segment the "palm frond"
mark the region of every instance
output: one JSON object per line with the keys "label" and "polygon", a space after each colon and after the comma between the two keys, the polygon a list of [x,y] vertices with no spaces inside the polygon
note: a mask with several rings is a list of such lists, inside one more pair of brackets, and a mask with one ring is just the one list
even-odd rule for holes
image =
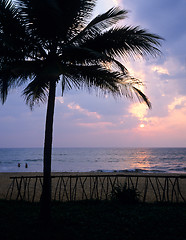
{"label": "palm frond", "polygon": [[[93,10],[97,1],[98,0],[77,0],[79,1],[75,1],[77,5],[75,10],[74,6],[72,6],[71,2],[70,4],[69,2],[71,9],[74,8],[76,16],[75,16],[73,20],[73,24],[72,24],[70,29],[69,30],[67,35],[69,39],[70,38],[80,32],[86,23],[88,18],[92,15]],[[74,5],[74,3],[73,1],[73,5]],[[67,40],[68,42],[68,39]]]}
{"label": "palm frond", "polygon": [[10,84],[9,83],[9,79],[4,78],[0,78],[0,97],[2,104],[4,104],[7,98],[8,93]]}
{"label": "palm frond", "polygon": [[158,47],[161,46],[160,40],[164,40],[159,35],[149,33],[147,30],[141,29],[138,27],[121,27],[119,28],[113,28],[107,31],[102,34],[98,34],[93,38],[88,40],[79,46],[84,47],[92,49],[96,51],[103,52],[110,56],[130,56],[134,57],[139,55],[144,57],[148,54],[155,56],[161,53]]}
{"label": "palm frond", "polygon": [[91,49],[78,47],[79,46],[68,46],[70,47],[66,47],[63,49],[63,53],[61,57],[61,61],[68,64],[68,63],[75,64],[86,64],[99,63],[102,61],[108,61],[108,56],[105,55],[105,54],[95,51]]}
{"label": "palm frond", "polygon": [[[8,33],[6,34],[15,34],[18,27],[20,27],[20,22],[18,18],[18,12],[15,6],[11,0],[0,0],[0,22],[1,32],[4,31]],[[11,30],[10,26],[14,26],[15,28]],[[8,23],[7,21],[8,19]]]}
{"label": "palm frond", "polygon": [[129,77],[129,73],[126,67],[120,62],[114,58],[110,57],[108,57],[108,61],[114,64],[115,64],[116,67],[121,71],[123,75],[127,77],[128,75]]}
{"label": "palm frond", "polygon": [[[135,94],[140,102],[145,102],[150,109],[152,105],[147,97],[138,87],[144,84],[138,79],[132,77],[128,75],[117,72],[110,71],[103,67],[95,65],[93,66],[73,66],[71,65],[64,69],[64,77],[62,82],[63,86],[68,83],[68,89],[71,89],[73,87],[80,89],[80,88],[87,89],[90,91],[93,89],[98,92],[100,89],[103,94],[109,94],[115,97],[124,96],[130,99],[134,99]],[[62,93],[64,93],[64,87]]]}
{"label": "palm frond", "polygon": [[19,85],[19,82],[18,84],[20,77],[19,75],[19,77],[15,76],[15,74],[11,72],[10,68],[8,67],[3,66],[3,69],[0,69],[0,97],[2,104],[4,104],[7,98],[7,97],[9,90]]}
{"label": "palm frond", "polygon": [[142,81],[133,77],[129,75],[124,75],[123,78],[118,84],[119,89],[121,96],[125,96],[125,97],[130,99],[133,100],[135,96],[136,96],[140,103],[145,103],[151,110],[151,103],[147,96],[139,89],[139,87],[144,85]]}
{"label": "palm frond", "polygon": [[78,78],[73,78],[65,76],[67,75],[62,75],[61,78],[62,96],[64,95],[64,91],[65,92],[72,89],[72,88],[76,89],[80,89],[80,82]]}
{"label": "palm frond", "polygon": [[17,0],[16,3],[20,10],[23,16],[27,19],[29,27],[34,34],[41,37],[42,40],[49,40],[54,43],[57,39],[61,39],[61,41],[65,41],[71,35],[75,34],[80,31],[84,24],[85,20],[89,17],[92,12],[95,5],[95,0],[79,0],[73,1],[55,0],[49,1],[27,0]]}
{"label": "palm frond", "polygon": [[1,0],[0,3],[0,35],[1,49],[4,55],[0,55],[6,57],[10,57],[10,53],[12,53],[13,57],[17,56],[17,59],[23,58],[25,57],[26,39],[26,30],[25,25],[23,21],[20,17],[18,9],[17,9],[12,1],[8,0]]}
{"label": "palm frond", "polygon": [[1,62],[0,75],[0,89],[1,99],[2,103],[4,103],[8,94],[9,90],[20,86],[24,84],[29,80],[34,78],[35,75],[41,70],[40,67],[40,63],[31,61],[15,61],[17,62],[12,62],[4,63],[6,62]]}
{"label": "palm frond", "polygon": [[127,13],[129,13],[125,10],[121,10],[121,9],[117,7],[112,7],[114,8],[109,9],[106,13],[99,15],[92,20],[81,32],[72,39],[71,39],[69,43],[73,43],[85,41],[85,40],[90,38],[95,37],[95,34],[100,33],[104,31],[109,27],[110,27],[115,24],[120,20],[124,19],[125,18]]}
{"label": "palm frond", "polygon": [[116,72],[110,71],[102,66],[95,65],[87,66],[80,66],[70,65],[64,69],[64,74],[70,83],[71,84],[76,85],[76,87],[81,88],[86,88],[90,90],[92,88],[98,89],[98,88],[102,90],[103,92],[113,94],[111,95],[116,95],[120,94],[118,84],[121,81],[122,77],[120,73]]}
{"label": "palm frond", "polygon": [[45,103],[47,99],[48,95],[48,91],[49,83],[47,82],[39,76],[36,76],[33,81],[29,84],[28,85],[24,90],[22,94],[25,97],[26,103],[27,104],[30,106],[31,110],[33,109],[34,105],[41,103],[39,102]]}
{"label": "palm frond", "polygon": [[99,52],[92,49],[79,47],[77,46],[68,46],[63,49],[63,53],[61,57],[60,57],[62,62],[72,64],[83,64],[92,65],[97,64],[102,65],[103,62],[106,66],[108,63],[114,66],[125,75],[129,75],[128,71],[124,65],[120,62],[112,57],[109,56],[104,53]]}
{"label": "palm frond", "polygon": [[136,94],[137,98],[138,98],[139,102],[145,102],[149,108],[150,110],[152,107],[151,102],[150,101],[147,97],[142,91],[137,88],[133,86],[132,88]]}

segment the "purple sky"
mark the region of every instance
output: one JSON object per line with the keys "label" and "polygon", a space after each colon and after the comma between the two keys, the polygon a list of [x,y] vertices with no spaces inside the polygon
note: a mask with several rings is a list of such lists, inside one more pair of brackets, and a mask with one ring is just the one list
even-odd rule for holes
{"label": "purple sky", "polygon": [[[60,94],[60,87],[57,91],[54,128],[54,147],[186,147],[186,41],[186,0],[153,0],[149,1],[143,0],[99,0],[96,11],[97,14],[106,11],[113,6],[117,5],[130,11],[127,18],[124,22],[125,25],[139,25],[144,28],[165,38],[161,48],[163,55],[157,58],[151,58],[144,60],[136,60],[135,62],[131,59],[124,63],[132,75],[142,80],[146,86],[144,90],[152,102],[152,110],[148,110],[144,104],[140,104],[136,101],[132,102],[126,98],[115,100],[111,97],[104,98],[98,97],[94,93],[90,94],[88,92],[70,91],[62,98]],[[43,145],[46,105],[37,106],[32,113],[21,95],[22,89],[15,89],[9,94],[8,99],[4,106],[0,105],[0,147],[42,147]]]}

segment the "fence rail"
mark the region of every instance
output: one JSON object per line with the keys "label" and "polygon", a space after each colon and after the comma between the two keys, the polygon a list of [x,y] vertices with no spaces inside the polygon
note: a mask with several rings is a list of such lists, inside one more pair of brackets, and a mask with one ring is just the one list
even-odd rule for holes
{"label": "fence rail", "polygon": [[[125,185],[129,188],[133,188],[137,189],[140,194],[140,200],[143,202],[186,202],[186,188],[183,186],[186,186],[186,175],[156,175],[124,174],[97,174],[95,175],[60,175],[52,176],[52,200],[63,201],[71,201],[93,199],[110,199],[111,193],[114,188],[118,185]],[[6,199],[24,200],[34,202],[39,201],[41,196],[43,183],[43,176],[22,176],[20,177],[11,177],[12,181],[7,192]]]}

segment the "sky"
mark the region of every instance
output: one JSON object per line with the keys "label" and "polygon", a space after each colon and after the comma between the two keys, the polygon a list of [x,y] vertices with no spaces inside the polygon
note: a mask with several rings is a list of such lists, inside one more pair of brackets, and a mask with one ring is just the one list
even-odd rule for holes
{"label": "sky", "polygon": [[[162,43],[161,49],[162,55],[155,58],[150,57],[144,60],[140,59],[135,60],[131,59],[121,59],[131,74],[144,82],[145,86],[143,90],[150,100],[152,104],[152,110],[148,109],[145,104],[141,104],[135,99],[132,101],[126,98],[114,99],[110,96],[103,97],[97,96],[94,92],[90,93],[81,91],[68,91],[62,99],[60,88],[57,89],[57,93],[55,107],[53,147],[186,147],[186,35],[186,0],[152,0],[148,1],[144,0],[98,0],[97,7],[94,14],[102,13],[114,6],[119,6],[129,11],[128,16],[122,24],[126,25],[139,26],[159,35],[165,39]],[[11,91],[5,104],[0,106],[0,148],[15,147],[42,147],[44,142],[44,137],[46,105],[36,106],[32,112],[21,95],[23,89],[19,88]]]}

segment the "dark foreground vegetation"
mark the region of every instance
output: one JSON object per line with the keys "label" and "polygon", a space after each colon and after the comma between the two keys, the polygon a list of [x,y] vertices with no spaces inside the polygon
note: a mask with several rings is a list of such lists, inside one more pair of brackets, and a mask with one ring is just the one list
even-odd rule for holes
{"label": "dark foreground vegetation", "polygon": [[39,211],[40,209],[38,203],[32,203],[0,200],[0,231],[1,239],[5,240],[8,239],[32,239],[36,240],[37,239],[84,239],[82,240],[91,239],[101,240],[118,239],[138,239],[151,240],[155,239],[174,240],[182,240],[186,239],[186,205],[184,204],[129,204],[122,204],[116,201],[88,201],[61,203],[55,202],[52,206],[52,224],[48,227],[42,229],[38,222]]}

